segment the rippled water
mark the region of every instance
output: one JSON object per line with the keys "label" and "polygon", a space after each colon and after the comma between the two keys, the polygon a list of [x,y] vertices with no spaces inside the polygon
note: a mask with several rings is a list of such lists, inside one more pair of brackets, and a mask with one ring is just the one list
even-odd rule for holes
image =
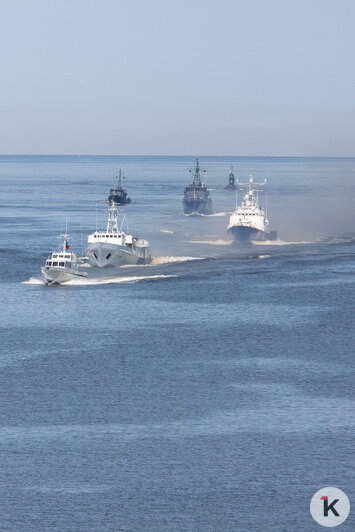
{"label": "rippled water", "polygon": [[[182,157],[0,157],[1,198],[0,291],[1,300],[0,415],[1,474],[0,479],[0,529],[24,531],[226,531],[319,530],[309,513],[309,501],[316,490],[329,485],[343,489],[353,501],[354,376],[353,372],[355,240],[353,210],[355,159],[201,158],[201,165],[206,167],[214,208],[214,216],[182,216],[182,190],[189,180],[188,170],[194,160]],[[104,200],[120,166],[127,175],[126,187],[134,203],[123,208],[132,231],[150,240],[154,260],[150,266],[127,267],[112,271],[90,271],[88,278],[62,287],[47,287],[40,281],[40,266],[56,246],[67,217],[72,247],[80,252],[87,236],[98,225],[105,226]],[[225,229],[236,199],[233,193],[223,190],[231,164],[243,182],[252,170],[256,180],[269,179],[267,203],[270,219],[281,239],[241,249],[230,243]],[[340,530],[353,531],[352,513]]]}

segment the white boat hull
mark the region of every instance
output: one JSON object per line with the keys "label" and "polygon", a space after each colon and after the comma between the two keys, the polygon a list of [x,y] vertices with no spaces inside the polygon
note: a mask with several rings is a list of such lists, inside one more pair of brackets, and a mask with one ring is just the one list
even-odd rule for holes
{"label": "white boat hull", "polygon": [[88,244],[86,251],[86,255],[92,265],[100,268],[112,266],[115,267],[123,265],[136,264],[140,263],[145,264],[151,261],[150,255],[146,249],[138,250],[132,249],[127,246],[122,246],[115,244],[102,243],[98,242],[96,243]]}
{"label": "white boat hull", "polygon": [[260,241],[275,240],[277,237],[276,232],[269,232],[263,231],[253,227],[240,225],[235,225],[237,226],[232,226],[228,228],[228,232],[232,235],[235,240],[240,243],[247,243],[253,241]]}
{"label": "white boat hull", "polygon": [[45,281],[49,284],[64,284],[75,279],[88,277],[87,276],[86,272],[73,271],[69,271],[65,269],[52,267],[48,268],[44,266],[41,269],[42,276]]}

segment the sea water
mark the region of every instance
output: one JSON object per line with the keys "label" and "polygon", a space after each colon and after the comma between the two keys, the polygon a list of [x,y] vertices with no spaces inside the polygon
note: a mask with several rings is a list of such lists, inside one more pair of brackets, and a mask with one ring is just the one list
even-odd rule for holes
{"label": "sea water", "polygon": [[[206,171],[215,214],[208,216],[183,216],[182,207],[183,189],[191,180],[192,157],[2,156],[0,160],[1,204],[0,275],[1,318],[0,369],[0,531],[45,531],[315,531],[320,528],[312,519],[308,508],[312,495],[323,486],[335,486],[353,498],[354,342],[355,218],[353,208],[355,185],[355,159],[200,157],[200,164]],[[49,253],[57,249],[67,221],[71,249],[83,253],[87,235],[106,226],[105,200],[121,167],[132,203],[119,209],[127,218],[130,232],[151,241],[152,265],[105,270],[88,269],[89,276],[64,286],[44,286],[39,271]],[[251,171],[256,182],[268,178],[267,193],[260,192],[260,201],[267,209],[271,227],[279,232],[279,240],[242,248],[232,244],[225,229],[236,202],[236,192],[225,191],[231,164],[240,181],[246,182]],[[340,529],[354,530],[353,512]]]}

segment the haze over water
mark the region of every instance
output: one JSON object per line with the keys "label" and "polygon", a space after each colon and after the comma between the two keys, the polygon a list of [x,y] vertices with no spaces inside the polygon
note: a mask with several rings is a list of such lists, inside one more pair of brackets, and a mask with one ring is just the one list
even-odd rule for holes
{"label": "haze over water", "polygon": [[[214,216],[182,216],[182,193],[191,179],[192,157],[0,156],[1,245],[0,280],[1,313],[0,434],[1,453],[0,500],[1,530],[25,531],[123,530],[128,531],[224,531],[319,530],[309,513],[309,502],[315,491],[327,485],[341,488],[353,501],[352,448],[354,422],[353,325],[355,229],[352,201],[355,190],[355,159],[199,157],[212,195]],[[133,203],[120,209],[127,214],[130,231],[150,241],[153,265],[123,268],[113,272],[90,272],[89,279],[77,286],[47,287],[40,282],[40,269],[49,253],[56,248],[67,217],[72,249],[80,253],[89,233],[106,226],[105,200],[119,167],[127,174],[125,184]],[[235,194],[224,190],[231,164],[239,181],[247,181],[250,171],[258,182],[268,178],[267,193],[260,194],[261,203],[267,207],[272,229],[278,230],[279,241],[241,249],[230,243],[226,230],[229,213],[235,208]],[[354,530],[353,511],[340,530]]]}

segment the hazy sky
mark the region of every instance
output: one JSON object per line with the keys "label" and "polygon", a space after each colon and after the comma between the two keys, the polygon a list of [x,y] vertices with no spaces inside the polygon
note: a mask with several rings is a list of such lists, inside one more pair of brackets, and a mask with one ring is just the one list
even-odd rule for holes
{"label": "hazy sky", "polygon": [[355,0],[350,0],[0,0],[0,153],[57,154],[150,154],[355,156]]}

